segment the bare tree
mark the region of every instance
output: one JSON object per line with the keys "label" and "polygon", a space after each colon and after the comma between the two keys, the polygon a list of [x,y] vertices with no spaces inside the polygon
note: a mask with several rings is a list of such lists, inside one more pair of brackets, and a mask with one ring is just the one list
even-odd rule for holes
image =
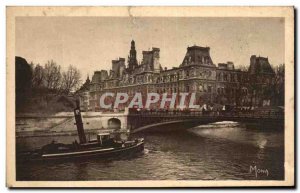
{"label": "bare tree", "polygon": [[248,71],[248,67],[244,65],[239,65],[237,69],[239,69],[243,72],[247,72]]}
{"label": "bare tree", "polygon": [[276,76],[275,74],[274,87],[275,87],[274,89],[275,95],[274,93],[275,99],[276,106],[277,105],[283,106],[284,104],[285,86],[284,88],[285,80],[285,65],[283,64],[281,64],[277,66],[275,70]]}
{"label": "bare tree", "polygon": [[44,83],[45,75],[43,66],[42,66],[38,64],[33,68],[33,72],[32,83],[33,88],[40,88],[44,86],[43,83]]}
{"label": "bare tree", "polygon": [[62,74],[62,82],[61,89],[64,93],[68,94],[72,91],[76,90],[80,84],[81,80],[81,76],[79,70],[75,67],[71,65],[68,68],[68,70]]}
{"label": "bare tree", "polygon": [[61,76],[61,67],[58,65],[52,60],[46,63],[44,70],[44,77],[46,89],[47,88],[51,90],[58,90],[60,86]]}

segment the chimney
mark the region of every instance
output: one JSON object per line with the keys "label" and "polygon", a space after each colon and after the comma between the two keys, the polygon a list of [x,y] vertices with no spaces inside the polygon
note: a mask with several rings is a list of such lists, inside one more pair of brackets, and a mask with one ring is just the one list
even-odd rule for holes
{"label": "chimney", "polygon": [[78,133],[78,137],[79,137],[80,144],[83,144],[87,142],[84,130],[83,125],[80,109],[80,104],[79,100],[76,100],[76,108],[74,109],[74,113],[76,124],[77,129]]}

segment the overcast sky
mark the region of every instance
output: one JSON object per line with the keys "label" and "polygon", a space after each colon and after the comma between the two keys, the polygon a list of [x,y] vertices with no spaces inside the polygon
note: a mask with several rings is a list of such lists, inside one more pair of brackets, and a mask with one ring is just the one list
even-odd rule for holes
{"label": "overcast sky", "polygon": [[134,39],[136,43],[137,55],[139,61],[142,59],[142,50],[148,50],[152,47],[156,47],[160,48],[160,61],[163,67],[177,67],[183,60],[187,47],[192,45],[205,46],[209,46],[212,59],[215,64],[228,61],[233,61],[236,66],[249,65],[249,60],[251,55],[258,55],[268,57],[270,62],[274,66],[284,62],[284,19],[278,18],[134,18],[136,19],[113,17],[18,17],[16,20],[16,55],[23,57],[29,62],[44,64],[48,60],[52,59],[62,66],[65,70],[70,63],[80,69],[84,80],[87,74],[92,75],[95,70],[105,69],[107,70],[111,68],[111,60],[121,57],[125,57],[127,62],[131,40]]}

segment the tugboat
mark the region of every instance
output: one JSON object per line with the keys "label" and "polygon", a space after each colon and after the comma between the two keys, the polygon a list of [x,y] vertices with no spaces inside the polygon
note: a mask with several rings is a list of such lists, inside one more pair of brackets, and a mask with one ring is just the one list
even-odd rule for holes
{"label": "tugboat", "polygon": [[93,140],[87,141],[83,125],[80,108],[79,101],[76,101],[77,106],[74,110],[74,114],[79,138],[79,144],[76,139],[72,144],[55,143],[55,141],[42,147],[42,148],[32,151],[28,152],[24,152],[17,155],[17,161],[36,161],[51,160],[80,159],[93,157],[102,158],[112,158],[121,156],[125,156],[129,154],[141,152],[144,150],[144,138],[139,138],[131,140],[128,140],[128,131],[121,131],[121,123],[119,119],[113,118],[107,121],[110,129],[114,129],[114,132],[110,133],[101,133],[97,135],[97,139]]}

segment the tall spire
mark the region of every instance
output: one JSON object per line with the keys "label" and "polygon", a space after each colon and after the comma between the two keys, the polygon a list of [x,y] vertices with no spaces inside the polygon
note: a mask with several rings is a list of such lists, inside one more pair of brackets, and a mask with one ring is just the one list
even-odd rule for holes
{"label": "tall spire", "polygon": [[86,82],[89,83],[90,83],[89,74],[87,74],[87,77]]}
{"label": "tall spire", "polygon": [[133,39],[131,42],[131,49],[135,49],[135,41]]}
{"label": "tall spire", "polygon": [[131,42],[131,47],[128,59],[128,67],[130,71],[134,70],[138,65],[136,57],[135,42],[133,39]]}

